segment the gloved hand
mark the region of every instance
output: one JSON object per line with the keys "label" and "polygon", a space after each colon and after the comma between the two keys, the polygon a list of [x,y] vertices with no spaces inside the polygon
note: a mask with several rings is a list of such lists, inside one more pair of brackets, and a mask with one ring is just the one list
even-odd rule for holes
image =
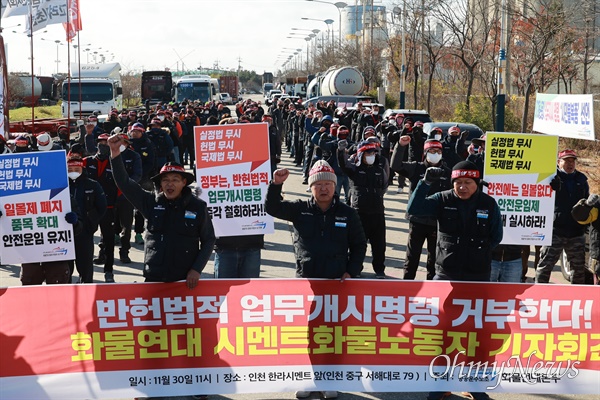
{"label": "gloved hand", "polygon": [[600,202],[600,196],[597,194],[590,194],[588,198],[584,201],[587,206],[591,206],[600,205],[599,200]]}
{"label": "gloved hand", "polygon": [[339,140],[338,143],[338,150],[344,150],[348,147],[348,143],[347,140],[343,139],[345,140]]}
{"label": "gloved hand", "polygon": [[424,179],[425,183],[429,184],[430,185],[435,182],[439,180],[442,175],[443,175],[444,171],[442,168],[436,167],[428,167],[425,173]]}
{"label": "gloved hand", "polygon": [[78,219],[78,217],[76,213],[74,212],[69,212],[65,215],[65,219],[68,223],[73,225],[77,223]]}
{"label": "gloved hand", "polygon": [[560,191],[562,186],[562,183],[559,176],[558,175],[554,175],[556,176],[551,180],[550,184],[549,184],[554,191]]}

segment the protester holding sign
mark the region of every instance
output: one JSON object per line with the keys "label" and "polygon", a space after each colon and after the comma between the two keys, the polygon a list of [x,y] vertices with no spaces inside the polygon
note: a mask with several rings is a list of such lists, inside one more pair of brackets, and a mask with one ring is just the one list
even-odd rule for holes
{"label": "protester holding sign", "polygon": [[[71,203],[73,204],[78,216],[78,220],[82,223],[81,231],[75,235],[74,241],[75,245],[75,261],[79,277],[78,283],[93,283],[93,265],[94,243],[94,234],[98,229],[100,221],[105,213],[107,205],[106,199],[104,191],[99,183],[89,178],[84,168],[84,163],[80,155],[76,153],[69,153],[67,156],[67,162]],[[73,260],[69,262],[70,275],[72,275],[74,270]]]}
{"label": "protester holding sign", "polygon": [[542,246],[540,261],[536,269],[536,283],[549,283],[551,273],[563,250],[565,251],[573,273],[571,283],[576,284],[585,284],[584,270],[585,266],[585,226],[579,224],[571,214],[571,210],[579,200],[589,196],[589,187],[586,176],[576,169],[577,153],[573,150],[567,149],[558,153],[558,170],[557,175],[560,179],[560,185],[555,184],[556,196],[555,200],[552,242],[551,246]]}
{"label": "protester holding sign", "polygon": [[597,194],[592,194],[586,199],[581,199],[574,207],[571,212],[574,219],[579,223],[583,225],[590,224],[590,230],[589,234],[590,240],[590,262],[589,269],[594,275],[594,283],[597,284],[600,282],[600,220],[599,216],[600,212],[600,196]]}

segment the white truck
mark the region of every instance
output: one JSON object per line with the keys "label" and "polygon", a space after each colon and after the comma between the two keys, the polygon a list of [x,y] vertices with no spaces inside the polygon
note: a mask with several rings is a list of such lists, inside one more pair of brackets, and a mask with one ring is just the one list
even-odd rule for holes
{"label": "white truck", "polygon": [[100,114],[109,114],[112,109],[122,110],[123,106],[123,101],[121,75],[121,67],[119,63],[106,63],[104,64],[81,64],[81,75],[79,72],[79,66],[76,64],[71,64],[72,78],[63,82],[62,89],[62,117],[84,118],[99,110]]}
{"label": "white truck", "polygon": [[212,78],[208,75],[184,75],[179,78],[174,85],[174,98],[176,102],[181,102],[186,99],[191,101],[198,100],[204,103],[213,100],[219,100],[219,84],[218,79]]}

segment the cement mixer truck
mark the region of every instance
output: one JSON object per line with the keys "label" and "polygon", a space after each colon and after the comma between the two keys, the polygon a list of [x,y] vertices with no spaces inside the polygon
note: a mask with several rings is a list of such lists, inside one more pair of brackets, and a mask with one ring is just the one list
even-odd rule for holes
{"label": "cement mixer truck", "polygon": [[362,74],[356,67],[346,66],[338,68],[331,68],[325,72],[317,74],[313,80],[308,84],[307,91],[307,97],[310,98],[320,96],[356,96],[361,94],[364,90],[364,78]]}

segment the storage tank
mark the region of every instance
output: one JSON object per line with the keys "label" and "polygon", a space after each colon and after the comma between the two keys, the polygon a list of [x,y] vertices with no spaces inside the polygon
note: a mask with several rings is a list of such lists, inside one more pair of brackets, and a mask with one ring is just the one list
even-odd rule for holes
{"label": "storage tank", "polygon": [[[13,76],[9,80],[9,85],[8,89],[9,93],[9,100],[13,106],[22,106],[20,105],[30,106],[36,104],[42,93],[42,85],[37,77],[34,77],[33,82],[33,91],[32,88],[32,80],[31,76]],[[18,80],[14,80],[14,78],[18,78]],[[19,104],[21,102],[24,104]]]}
{"label": "storage tank", "polygon": [[348,66],[336,69],[327,72],[324,77],[321,84],[321,95],[325,96],[342,95],[352,96],[361,94],[364,89],[364,78],[361,72],[354,67]]}

